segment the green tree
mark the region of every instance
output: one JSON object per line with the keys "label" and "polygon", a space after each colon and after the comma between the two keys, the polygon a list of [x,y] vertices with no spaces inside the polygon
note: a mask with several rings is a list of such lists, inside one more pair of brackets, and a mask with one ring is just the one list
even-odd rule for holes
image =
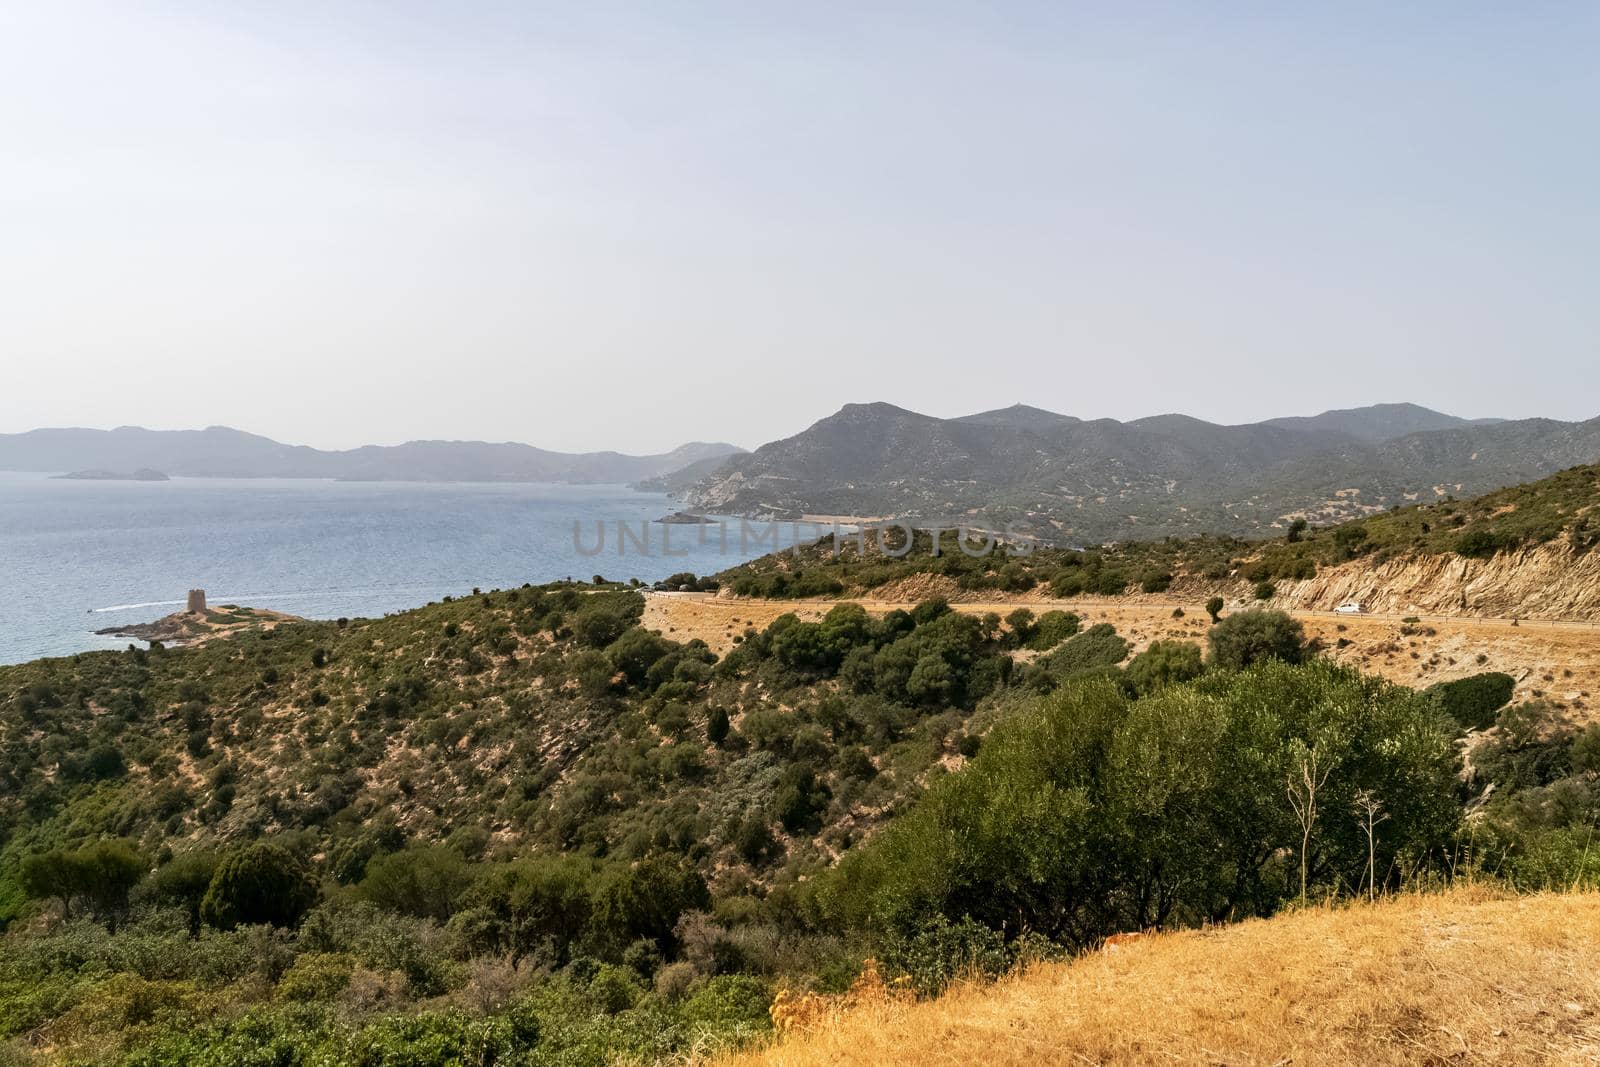
{"label": "green tree", "polygon": [[127,909],[130,890],[147,874],[148,864],[129,841],[113,839],[89,844],[75,851],[57,849],[25,858],[21,866],[20,879],[23,890],[31,897],[38,899],[53,898],[61,902],[63,917],[70,917],[73,900],[85,900],[96,919],[106,923],[112,932]]}
{"label": "green tree", "polygon": [[79,852],[79,861],[86,878],[86,893],[96,918],[106,923],[114,934],[119,919],[127,912],[130,891],[149,873],[149,863],[128,840],[106,840],[89,845]]}
{"label": "green tree", "polygon": [[1035,614],[1029,609],[1024,607],[1015,609],[1005,617],[1005,622],[1010,631],[1012,644],[1016,647],[1025,646],[1034,633],[1035,623]]}
{"label": "green tree", "polygon": [[633,626],[610,644],[606,651],[614,671],[622,673],[630,685],[636,686],[645,681],[650,668],[670,653],[674,647],[672,643],[641,627]]}
{"label": "green tree", "polygon": [[191,936],[198,936],[201,925],[201,902],[214,876],[219,861],[216,853],[206,850],[193,850],[176,855],[156,871],[155,888],[159,899],[182,907],[186,913]]}
{"label": "green tree", "polygon": [[20,864],[19,881],[24,892],[32,899],[54,899],[60,902],[63,918],[71,918],[72,901],[82,893],[84,878],[76,853],[65,849],[54,849],[25,857]]}
{"label": "green tree", "polygon": [[616,954],[637,939],[651,939],[668,955],[673,945],[673,932],[681,913],[691,910],[703,910],[711,901],[705,883],[698,872],[667,856],[655,855],[632,866],[615,865],[601,876],[592,894],[592,920],[595,925],[594,936]]}
{"label": "green tree", "polygon": [[1212,627],[1208,635],[1211,665],[1226,669],[1239,670],[1263,659],[1273,658],[1291,664],[1300,662],[1305,655],[1304,633],[1301,624],[1283,612],[1256,609],[1236,613]]}
{"label": "green tree", "polygon": [[452,927],[470,919],[480,949],[510,955],[514,966],[534,952],[545,951],[552,965],[565,965],[573,946],[587,931],[592,911],[591,895],[597,869],[593,860],[573,855],[536,855],[493,866],[481,873],[478,883],[467,897],[468,908],[452,919]]}
{"label": "green tree", "polygon": [[1205,603],[1205,609],[1214,624],[1219,621],[1221,613],[1225,606],[1225,602],[1221,596],[1213,596]]}
{"label": "green tree", "polygon": [[361,895],[380,907],[422,918],[431,918],[442,923],[449,919],[458,902],[474,882],[474,874],[470,865],[455,849],[443,846],[424,846],[418,845],[375,858],[370,861],[358,888]]}
{"label": "green tree", "polygon": [[717,704],[709,709],[707,723],[707,739],[711,744],[719,746],[725,741],[730,731],[730,720],[726,709]]}
{"label": "green tree", "polygon": [[918,659],[905,683],[905,690],[908,697],[915,702],[936,705],[948,703],[956,683],[954,672],[944,658],[933,652],[928,652]]}
{"label": "green tree", "polygon": [[201,915],[205,923],[226,931],[239,925],[268,924],[279,927],[293,927],[316,902],[319,892],[316,880],[303,862],[286,848],[270,842],[260,842],[233,850],[220,862],[201,901]]}
{"label": "green tree", "polygon": [[[914,807],[816,881],[813,901],[825,920],[873,930],[911,932],[938,916],[955,923],[967,917],[1010,936],[1027,929],[1079,946],[1118,930],[1209,922],[1232,916],[1267,914],[1299,892],[1299,857],[1304,856],[1307,886],[1361,886],[1370,864],[1393,884],[1420,857],[1443,856],[1458,824],[1456,752],[1429,704],[1405,689],[1322,662],[1296,666],[1270,661],[1249,672],[1218,671],[1135,700],[1109,677],[1074,681],[1002,719],[966,767],[935,782]],[[1297,752],[1316,751],[1317,816],[1306,829],[1285,796]],[[1358,818],[1356,797],[1366,797],[1388,817],[1375,826]]]}
{"label": "green tree", "polygon": [[1297,517],[1291,521],[1286,536],[1287,543],[1296,543],[1301,541],[1302,537],[1308,528],[1308,521],[1302,517]]}

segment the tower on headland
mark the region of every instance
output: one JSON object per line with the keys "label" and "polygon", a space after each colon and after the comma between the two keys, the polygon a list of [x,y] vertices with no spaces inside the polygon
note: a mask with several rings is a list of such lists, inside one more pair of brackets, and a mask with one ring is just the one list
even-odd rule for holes
{"label": "tower on headland", "polygon": [[191,589],[188,593],[186,607],[188,613],[200,614],[206,612],[206,595],[204,589]]}

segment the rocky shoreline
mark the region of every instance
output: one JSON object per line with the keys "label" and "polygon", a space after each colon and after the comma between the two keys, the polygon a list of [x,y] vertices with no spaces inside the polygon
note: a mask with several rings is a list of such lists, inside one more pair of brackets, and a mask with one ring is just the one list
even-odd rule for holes
{"label": "rocky shoreline", "polygon": [[121,625],[93,631],[98,636],[108,636],[169,644],[189,644],[250,630],[266,630],[286,622],[302,621],[298,617],[268,610],[229,605],[220,606],[197,612],[177,612],[152,622]]}

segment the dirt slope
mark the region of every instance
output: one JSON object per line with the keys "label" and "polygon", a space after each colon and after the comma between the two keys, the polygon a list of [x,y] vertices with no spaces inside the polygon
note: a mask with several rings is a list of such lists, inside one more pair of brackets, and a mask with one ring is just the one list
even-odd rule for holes
{"label": "dirt slope", "polygon": [[936,1000],[916,1004],[887,998],[813,1023],[762,1051],[724,1061],[727,1065],[786,1067],[894,1064],[1231,1064],[1594,1063],[1600,1060],[1600,894],[1498,898],[1481,889],[1464,888],[1440,895],[1414,895],[1338,910],[1319,909],[1208,930],[1151,936],[1068,963],[1042,965],[992,986],[963,986]]}

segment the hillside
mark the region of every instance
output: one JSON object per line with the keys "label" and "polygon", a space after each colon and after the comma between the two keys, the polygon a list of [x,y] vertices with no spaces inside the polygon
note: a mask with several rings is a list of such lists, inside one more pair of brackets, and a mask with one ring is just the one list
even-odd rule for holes
{"label": "hillside", "polygon": [[697,460],[683,467],[664,474],[651,476],[632,483],[633,487],[641,491],[665,493],[680,498],[696,485],[719,469],[730,457],[726,454],[716,454]]}
{"label": "hillside", "polygon": [[1506,420],[1492,419],[1468,420],[1434,411],[1414,404],[1378,404],[1362,408],[1332,410],[1310,417],[1287,417],[1266,420],[1264,424],[1286,429],[1339,433],[1367,441],[1377,443],[1412,434],[1460,427],[1494,425]]}
{"label": "hillside", "polygon": [[[1017,557],[1002,546],[982,555],[979,543],[970,546],[977,558],[959,551],[953,533],[945,533],[936,557],[929,536],[920,532],[912,550],[895,559],[869,533],[863,553],[855,540],[826,538],[796,554],[777,553],[728,570],[717,577],[735,594],[775,597],[863,595],[895,600],[897,583],[934,580],[919,593],[980,600],[998,593],[1054,596],[1148,596],[1202,602],[1215,594],[1232,604],[1266,601],[1277,607],[1327,611],[1353,600],[1376,612],[1600,621],[1600,467],[1583,466],[1464,502],[1452,499],[1406,506],[1329,527],[1296,527],[1268,540],[1215,537],[1123,542],[1087,550],[1042,549]],[[885,546],[897,553],[904,547],[903,533],[885,530]]]}
{"label": "hillside", "polygon": [[[971,970],[995,977],[1029,954],[1072,955],[1123,929],[1193,927],[1277,912],[1303,892],[1345,896],[1475,873],[1524,890],[1594,883],[1600,864],[1585,845],[1595,817],[1600,734],[1539,697],[1513,706],[1514,679],[1487,672],[1417,693],[1319,657],[1290,619],[1245,611],[1156,640],[1062,612],[966,614],[934,600],[877,615],[836,604],[818,618],[735,616],[717,651],[653,619],[636,590],[565,584],[473,594],[380,619],[277,623],[183,648],[94,653],[0,668],[0,1054],[8,1064],[223,1062],[321,1063],[544,1064],[681,1061],[756,1039],[779,987],[835,994],[856,980],[868,955],[927,996]],[[1312,750],[1325,769],[1313,833],[1297,825],[1283,788]]]}
{"label": "hillside", "polygon": [[1592,1063],[1600,1056],[1600,899],[1595,893],[1509,898],[1469,887],[1446,893],[1402,896],[1376,904],[1307,911],[1210,930],[1148,937],[1071,962],[1042,964],[993,985],[962,985],[933,1001],[916,1003],[879,996],[839,1014],[821,1013],[768,1050],[718,1061],[731,1067],[928,1063],[1046,1064],[1188,1062],[1265,1064]]}
{"label": "hillside", "polygon": [[1462,420],[1409,405],[1388,405],[1238,426],[1220,426],[1177,414],[1122,423],[1107,419],[1085,421],[1021,405],[954,419],[939,419],[879,403],[849,405],[799,434],[727,460],[685,494],[693,505],[706,511],[787,518],[808,514],[909,518],[933,524],[966,521],[996,529],[1006,522],[1055,544],[1075,544],[1213,533],[1256,536],[1301,515],[1322,523],[1372,514],[1398,504],[1478,494],[1600,459],[1600,418],[1586,422]]}
{"label": "hillside", "polygon": [[[828,693],[810,674],[767,670],[749,654],[721,664],[702,644],[679,644],[636,627],[644,600],[634,591],[559,586],[479,594],[376,620],[293,622],[179,649],[87,654],[0,669],[0,840],[10,852],[66,834],[103,833],[206,843],[260,835],[327,834],[360,850],[385,838],[437,843],[464,833],[486,846],[582,847],[625,856],[642,855],[659,839],[675,841],[708,872],[732,867],[766,878],[778,863],[826,863],[833,838],[798,831],[823,829],[818,815],[850,826],[907,795],[947,743],[950,722],[925,727],[929,708],[905,708],[852,744],[807,739],[806,808],[769,843],[741,860],[732,841],[746,811],[768,807],[794,780],[790,747],[797,724],[790,716],[767,723],[760,745],[746,741],[767,704],[813,705]],[[733,741],[710,742],[713,707],[732,718]],[[884,773],[861,771],[858,756],[883,759]]]}
{"label": "hillside", "polygon": [[742,451],[733,445],[694,442],[660,455],[630,456],[614,452],[564,454],[522,444],[463,441],[414,441],[396,446],[367,446],[338,452],[282,444],[261,436],[217,426],[195,431],[156,431],[126,426],[108,431],[84,429],[43,429],[17,434],[0,434],[0,470],[56,472],[98,468],[122,470],[134,467],[153,468],[176,476],[312,478],[363,480],[625,483],[668,475],[702,461],[727,457]]}

